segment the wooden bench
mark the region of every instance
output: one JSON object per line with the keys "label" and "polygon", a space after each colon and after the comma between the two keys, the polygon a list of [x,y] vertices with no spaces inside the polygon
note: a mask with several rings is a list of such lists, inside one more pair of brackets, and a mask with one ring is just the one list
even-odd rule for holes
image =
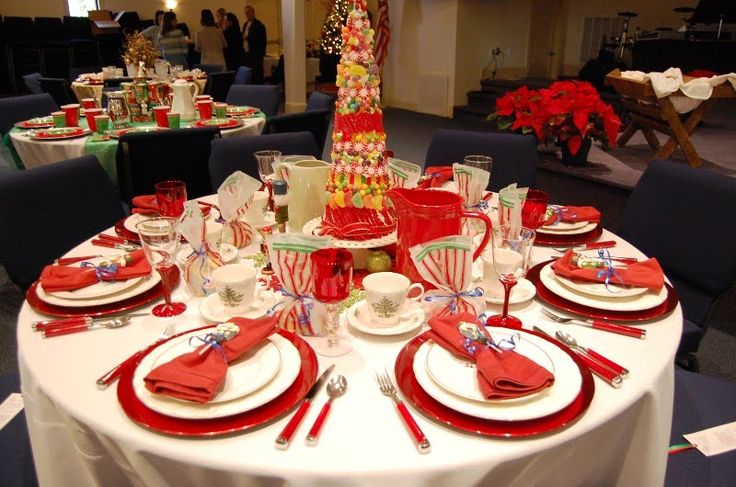
{"label": "wooden bench", "polygon": [[[622,101],[632,121],[618,138],[617,145],[624,146],[637,131],[641,130],[649,145],[656,154],[651,158],[668,159],[679,145],[682,149],[688,162],[693,167],[699,167],[702,162],[690,138],[708,111],[722,98],[736,98],[736,93],[729,82],[714,87],[712,96],[698,105],[693,111],[679,115],[672,103],[671,96],[676,95],[684,96],[679,90],[672,95],[660,98],[657,97],[649,81],[640,81],[621,77],[621,72],[617,69],[606,75],[606,83],[613,87],[622,97]],[[661,147],[654,132],[655,130],[671,136]],[[685,76],[683,81],[687,82],[692,78]]]}

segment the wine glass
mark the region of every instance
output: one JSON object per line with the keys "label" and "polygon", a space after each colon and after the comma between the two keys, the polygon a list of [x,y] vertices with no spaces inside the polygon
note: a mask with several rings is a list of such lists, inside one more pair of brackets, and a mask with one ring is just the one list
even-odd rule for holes
{"label": "wine glass", "polygon": [[333,357],[343,355],[352,350],[352,344],[345,340],[340,341],[336,334],[339,323],[338,304],[349,297],[353,271],[353,262],[352,255],[347,249],[331,248],[315,250],[311,255],[313,292],[315,299],[325,305],[326,311],[325,327],[328,335],[315,344],[315,351],[321,355]]}
{"label": "wine glass", "polygon": [[280,160],[282,153],[277,150],[262,150],[253,153],[257,161],[259,176],[262,182],[266,185],[269,195],[268,207],[270,211],[274,211],[273,195],[272,182],[274,178],[274,169],[273,165]]}
{"label": "wine glass", "polygon": [[531,252],[535,236],[535,231],[524,227],[505,225],[501,225],[493,228],[491,244],[492,249],[493,265],[500,281],[504,288],[504,301],[502,314],[489,317],[486,324],[490,326],[498,326],[521,329],[522,322],[517,318],[508,314],[508,308],[511,289],[519,279],[525,276],[530,263]]}
{"label": "wine glass", "polygon": [[482,155],[466,155],[463,160],[463,164],[469,166],[474,167],[490,172],[492,166],[493,160],[490,156]]}
{"label": "wine glass", "polygon": [[549,194],[545,191],[534,189],[530,189],[527,194],[526,198],[522,207],[521,216],[523,226],[535,230],[541,226],[546,222],[546,214],[549,198]]}
{"label": "wine glass", "polygon": [[187,194],[185,182],[172,180],[168,180],[154,184],[155,192],[160,216],[178,218],[184,213],[184,204],[187,200]]}
{"label": "wine glass", "polygon": [[136,226],[145,255],[151,264],[161,276],[161,281],[165,303],[155,306],[152,311],[153,315],[160,317],[169,317],[178,315],[184,312],[187,308],[184,303],[177,302],[171,303],[171,287],[176,274],[176,265],[174,260],[179,242],[179,234],[178,219],[166,217],[158,217],[139,222]]}

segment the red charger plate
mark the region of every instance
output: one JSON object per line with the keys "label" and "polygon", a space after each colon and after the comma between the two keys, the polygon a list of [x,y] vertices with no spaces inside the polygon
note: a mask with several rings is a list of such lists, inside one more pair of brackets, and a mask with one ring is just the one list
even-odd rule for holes
{"label": "red charger plate", "polygon": [[570,405],[557,412],[547,416],[531,420],[517,421],[500,421],[483,419],[461,413],[440,403],[429,395],[419,384],[413,370],[414,356],[421,345],[429,339],[427,332],[417,336],[401,349],[395,364],[395,373],[399,389],[407,400],[424,415],[440,423],[460,431],[482,436],[516,438],[549,433],[569,425],[576,420],[587,410],[594,396],[595,386],[591,372],[578,356],[552,339],[532,331],[523,330],[542,338],[558,347],[571,357],[578,367],[583,378],[580,392]]}
{"label": "red charger plate", "polygon": [[[148,349],[132,364],[123,371],[119,381],[117,391],[118,399],[124,411],[132,421],[143,427],[156,432],[177,436],[195,437],[224,435],[254,429],[278,419],[290,411],[297,403],[303,399],[317,379],[318,363],[315,352],[301,337],[284,330],[278,330],[279,334],[290,341],[297,349],[300,355],[302,364],[301,369],[295,380],[287,390],[271,401],[255,409],[235,415],[219,418],[190,420],[170,417],[152,410],[143,404],[134,392],[133,381],[135,370],[143,358],[158,347],[166,343],[162,342]],[[173,336],[172,338],[194,331],[190,330]],[[213,328],[213,326],[199,328],[199,330]]]}
{"label": "red charger plate", "polygon": [[15,127],[26,129],[52,128],[54,125],[53,121],[47,122],[33,123],[29,120],[25,120],[27,121],[22,121],[15,124]]}
{"label": "red charger plate", "polygon": [[69,127],[70,129],[74,129],[63,133],[54,133],[53,130],[40,130],[30,137],[35,140],[51,140],[70,139],[89,135],[91,132],[90,130],[79,127]]}
{"label": "red charger plate", "polygon": [[251,117],[256,115],[260,111],[256,108],[250,107],[246,109],[241,110],[233,109],[237,107],[232,107],[234,108],[227,111],[227,117]]}
{"label": "red charger plate", "polygon": [[191,124],[194,127],[200,128],[209,127],[217,127],[221,129],[232,129],[238,127],[244,124],[241,120],[235,119],[229,118],[231,119],[218,119],[200,120]]}
{"label": "red charger plate", "polygon": [[555,246],[559,245],[564,246],[570,246],[593,242],[597,240],[602,234],[602,227],[599,223],[594,229],[589,232],[571,235],[557,235],[537,233],[535,238],[534,245],[547,246]]}
{"label": "red charger plate", "polygon": [[[31,307],[36,311],[47,315],[59,317],[70,317],[83,316],[100,317],[110,315],[117,314],[146,305],[161,298],[163,294],[162,284],[160,283],[143,293],[118,302],[95,306],[83,307],[67,307],[50,304],[42,300],[37,293],[37,288],[40,282],[36,280],[26,292],[26,299]],[[176,273],[172,277],[172,288],[178,285],[180,275],[177,267]]]}
{"label": "red charger plate", "polygon": [[587,317],[606,320],[634,322],[646,321],[661,317],[673,311],[679,302],[676,292],[669,284],[665,283],[668,294],[666,300],[659,305],[649,309],[634,311],[611,311],[585,306],[566,299],[554,293],[544,286],[540,278],[540,270],[554,260],[550,260],[536,265],[527,272],[526,278],[535,285],[538,298],[547,303],[559,309]]}

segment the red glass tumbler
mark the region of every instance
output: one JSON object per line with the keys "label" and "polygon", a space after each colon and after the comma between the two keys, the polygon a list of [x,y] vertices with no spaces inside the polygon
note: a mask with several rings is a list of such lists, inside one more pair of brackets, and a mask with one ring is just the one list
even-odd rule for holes
{"label": "red glass tumbler", "polygon": [[155,185],[155,193],[160,215],[166,217],[171,217],[178,218],[184,213],[184,204],[187,200],[186,186],[184,182],[172,180],[160,182]]}
{"label": "red glass tumbler", "polygon": [[315,250],[311,255],[313,292],[316,300],[325,305],[326,310],[325,325],[327,336],[315,343],[315,351],[321,355],[334,357],[346,354],[352,349],[352,344],[348,340],[338,338],[337,331],[339,324],[339,316],[338,305],[349,297],[353,271],[353,260],[352,255],[347,249],[333,248]]}

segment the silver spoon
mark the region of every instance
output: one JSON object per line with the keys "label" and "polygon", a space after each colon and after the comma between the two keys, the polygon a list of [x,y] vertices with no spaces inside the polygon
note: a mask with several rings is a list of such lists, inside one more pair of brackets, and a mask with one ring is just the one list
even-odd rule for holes
{"label": "silver spoon", "polygon": [[623,377],[629,374],[629,370],[614,362],[591,349],[580,345],[574,337],[568,333],[561,331],[557,331],[555,334],[556,337],[571,348],[576,349],[585,354],[595,361],[599,363],[606,368]]}
{"label": "silver spoon", "polygon": [[342,375],[338,375],[329,381],[326,388],[329,398],[323,407],[308,434],[306,438],[306,443],[311,446],[313,446],[317,444],[319,433],[330,410],[332,401],[345,393],[347,386],[346,378]]}

